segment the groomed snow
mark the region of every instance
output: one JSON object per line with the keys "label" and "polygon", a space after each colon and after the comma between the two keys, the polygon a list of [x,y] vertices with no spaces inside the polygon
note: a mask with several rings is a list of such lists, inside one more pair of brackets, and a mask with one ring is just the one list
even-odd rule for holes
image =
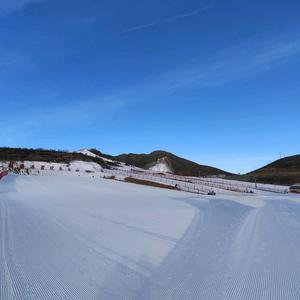
{"label": "groomed snow", "polygon": [[41,299],[118,299],[122,296],[131,297],[138,292],[143,280],[151,275],[168,254],[187,229],[195,215],[195,209],[188,204],[175,200],[177,192],[102,179],[61,176],[10,176],[0,182],[0,245],[0,299]]}
{"label": "groomed snow", "polygon": [[226,193],[215,196],[192,196],[186,193],[148,187],[105,179],[62,176],[9,176],[0,181],[0,299],[169,299],[201,299],[205,300],[240,299],[300,299],[300,279],[300,197],[295,195],[283,195],[264,192],[250,195]]}

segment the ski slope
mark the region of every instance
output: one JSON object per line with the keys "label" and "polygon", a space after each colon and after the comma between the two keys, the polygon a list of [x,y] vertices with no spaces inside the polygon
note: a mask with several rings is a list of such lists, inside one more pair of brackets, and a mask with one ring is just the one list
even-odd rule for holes
{"label": "ski slope", "polygon": [[57,176],[10,176],[0,181],[0,299],[189,299],[300,299],[300,200],[298,196],[266,193],[249,195],[224,193],[216,197],[196,196],[187,193],[161,189],[96,178]]}

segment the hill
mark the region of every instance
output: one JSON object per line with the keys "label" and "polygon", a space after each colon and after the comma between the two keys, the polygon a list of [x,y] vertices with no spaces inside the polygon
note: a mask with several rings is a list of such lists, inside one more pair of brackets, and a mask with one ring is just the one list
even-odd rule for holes
{"label": "hill", "polygon": [[195,176],[222,175],[229,175],[229,173],[224,171],[217,168],[212,167],[198,164],[189,160],[179,157],[171,153],[164,151],[155,151],[148,154],[132,154],[134,153],[127,154],[123,154],[113,157],[113,159],[119,161],[145,169],[150,169],[158,163],[165,162],[169,169],[173,171],[177,175],[191,176]]}
{"label": "hill", "polygon": [[107,164],[101,158],[88,156],[81,153],[68,152],[64,151],[49,150],[41,149],[36,149],[14,148],[0,148],[0,161],[39,161],[48,162],[65,163],[69,163],[72,161],[78,161],[95,162],[99,164],[104,167]]}
{"label": "hill", "polygon": [[249,173],[243,176],[244,177],[252,181],[256,180],[259,182],[277,184],[289,185],[300,182],[300,155],[294,155],[277,160],[263,167]]}

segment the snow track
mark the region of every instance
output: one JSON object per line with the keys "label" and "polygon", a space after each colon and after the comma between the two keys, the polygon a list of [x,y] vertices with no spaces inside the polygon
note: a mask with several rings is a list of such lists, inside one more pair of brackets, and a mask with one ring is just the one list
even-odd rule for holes
{"label": "snow track", "polygon": [[198,201],[193,204],[200,209],[198,216],[182,239],[143,289],[136,299],[229,299],[269,299],[300,299],[300,205],[284,200],[265,200],[265,205],[257,208],[246,207],[229,201],[215,203],[212,201],[203,203],[201,208]]}
{"label": "snow track", "polygon": [[0,300],[105,299],[193,299],[213,300],[300,299],[300,200],[294,196],[272,194],[231,196],[226,194],[217,198],[199,196],[106,180],[82,178],[8,176],[0,185]]}

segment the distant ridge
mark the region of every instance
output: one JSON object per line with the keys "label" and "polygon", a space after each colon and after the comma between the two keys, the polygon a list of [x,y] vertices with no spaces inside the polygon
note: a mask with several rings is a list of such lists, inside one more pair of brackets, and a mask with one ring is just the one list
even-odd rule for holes
{"label": "distant ridge", "polygon": [[294,155],[292,156],[286,157],[275,161],[263,167],[251,172],[246,175],[250,178],[255,179],[260,182],[275,184],[286,184],[288,185],[296,183],[300,183],[300,155]]}
{"label": "distant ridge", "polygon": [[106,155],[95,149],[90,149],[90,151],[101,156],[117,161],[123,162],[129,165],[133,165],[137,167],[145,169],[149,169],[155,165],[158,161],[163,159],[174,173],[174,174],[188,176],[196,176],[225,175],[230,175],[230,173],[220,169],[213,167],[198,164],[189,160],[179,157],[171,153],[162,150],[154,151],[148,154],[136,154],[132,153],[128,154],[123,154],[115,156]]}
{"label": "distant ridge", "polygon": [[77,160],[89,162],[95,162],[104,167],[107,164],[101,158],[88,156],[81,153],[77,153],[58,150],[35,149],[19,148],[14,148],[2,147],[0,150],[0,161],[39,161],[48,162],[65,163],[69,163]]}
{"label": "distant ridge", "polygon": [[171,153],[164,151],[155,151],[148,154],[123,154],[115,156],[105,154],[96,149],[84,149],[72,152],[59,150],[35,149],[2,147],[0,150],[0,161],[38,161],[62,163],[69,163],[77,160],[89,162],[95,162],[104,167],[110,168],[113,165],[117,165],[117,162],[123,162],[123,163],[145,169],[151,169],[157,172],[171,172],[178,175],[191,176],[230,175],[233,175],[217,168],[204,165],[201,165],[186,159],[177,156]]}

